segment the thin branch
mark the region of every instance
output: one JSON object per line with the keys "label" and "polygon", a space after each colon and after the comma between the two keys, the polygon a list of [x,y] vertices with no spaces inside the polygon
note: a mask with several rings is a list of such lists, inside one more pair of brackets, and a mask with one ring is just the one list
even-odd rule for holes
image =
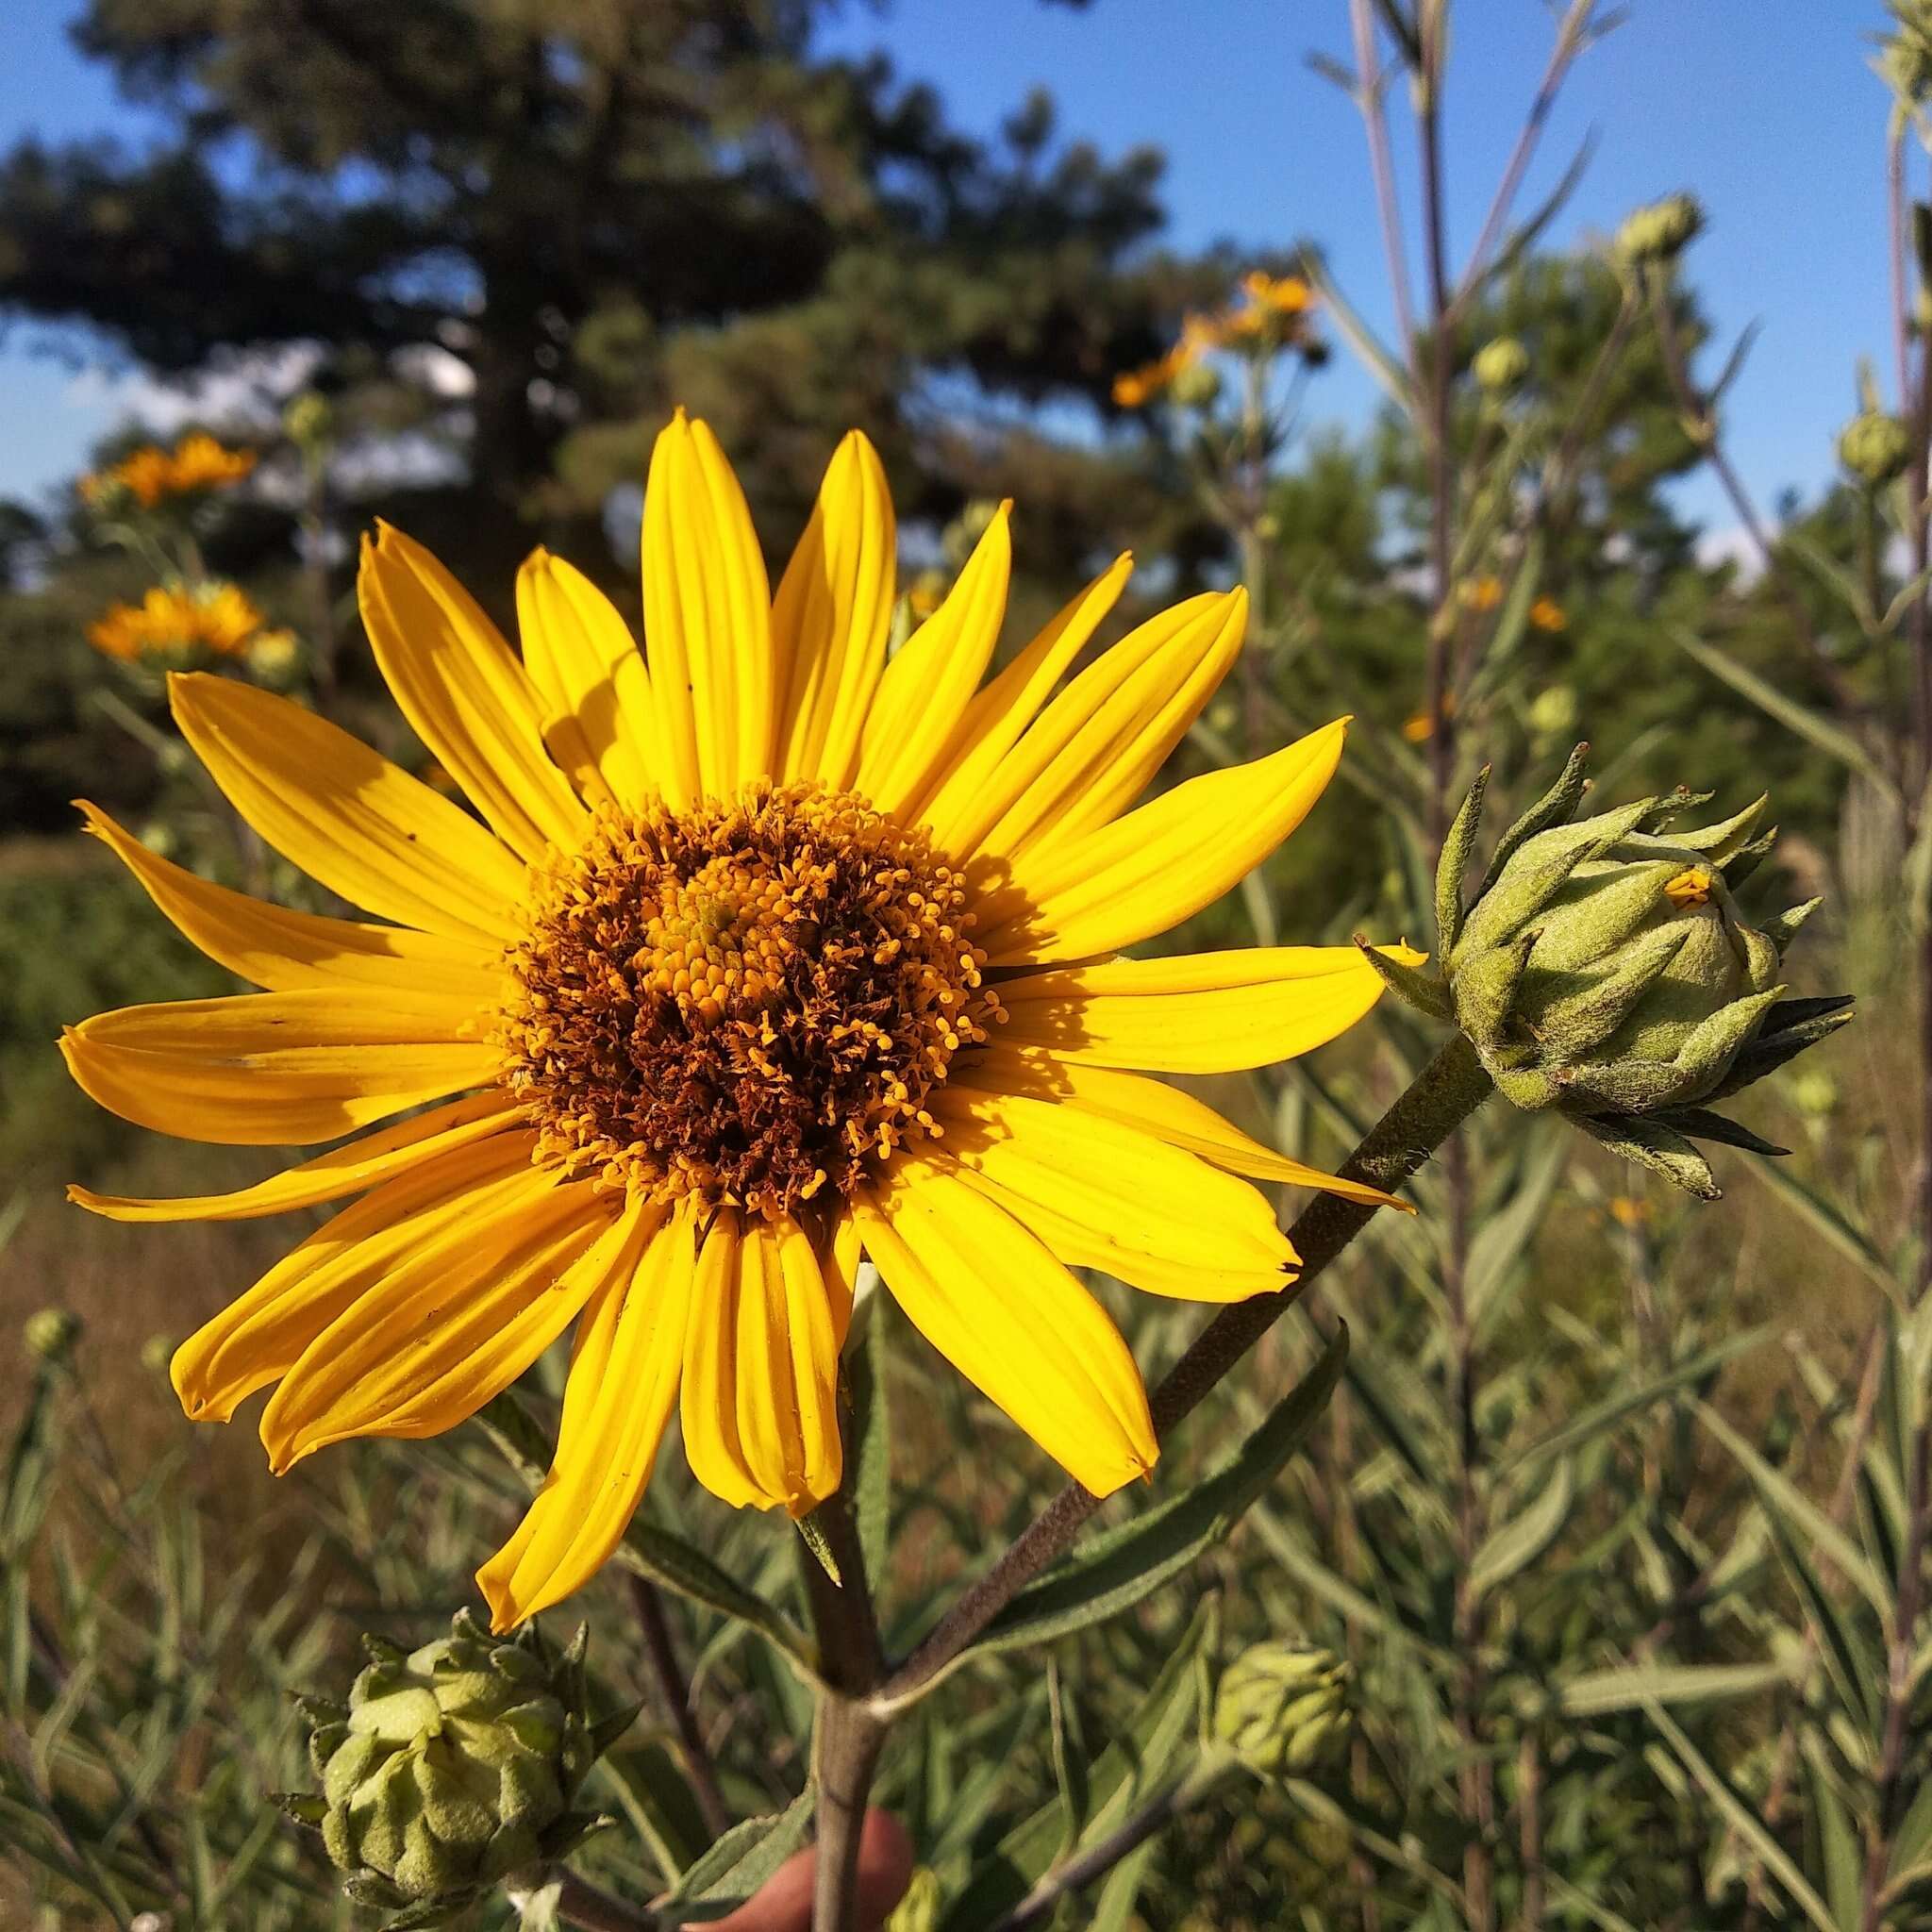
{"label": "thin branch", "polygon": [[661,1715],[672,1726],[679,1741],[684,1765],[707,1828],[713,1838],[721,1836],[734,1822],[718,1783],[715,1767],[695,1716],[687,1681],[678,1663],[661,1593],[650,1580],[632,1571],[625,1575],[657,1688]]}
{"label": "thin branch", "polygon": [[1369,0],[1349,0],[1357,74],[1357,104],[1367,133],[1371,167],[1399,336],[1413,374],[1416,347],[1399,209],[1395,195],[1387,117],[1384,106],[1384,76]]}
{"label": "thin branch", "polygon": [[657,1915],[620,1899],[561,1867],[555,1874],[560,1890],[555,1906],[560,1919],[589,1932],[655,1932],[661,1923]]}
{"label": "thin branch", "polygon": [[[1212,1319],[1154,1392],[1150,1406],[1158,1438],[1164,1441],[1367,1224],[1375,1208],[1325,1193],[1306,1208],[1289,1233],[1303,1264],[1299,1277],[1285,1290],[1227,1307]],[[977,1583],[969,1588],[881,1687],[880,1701],[886,1706],[913,1697],[958,1657],[1029,1582],[1070,1547],[1080,1527],[1099,1506],[1099,1500],[1078,1484],[1069,1484]],[[1387,1190],[1414,1174],[1493,1090],[1465,1039],[1454,1036],[1352,1153],[1340,1173]]]}
{"label": "thin branch", "polygon": [[1489,257],[1506,223],[1569,69],[1583,45],[1583,30],[1596,0],[1574,0],[1563,20],[1536,94],[1507,162],[1455,294],[1452,308],[1458,312],[1474,292]]}

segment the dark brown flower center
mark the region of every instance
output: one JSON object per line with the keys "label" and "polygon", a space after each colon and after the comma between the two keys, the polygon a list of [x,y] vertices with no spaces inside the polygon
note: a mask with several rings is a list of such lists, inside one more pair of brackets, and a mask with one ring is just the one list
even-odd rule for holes
{"label": "dark brown flower center", "polygon": [[602,811],[584,847],[536,868],[525,936],[508,955],[515,990],[499,1018],[505,1083],[527,1108],[544,1157],[660,1198],[687,1193],[775,1217],[858,1189],[899,1145],[933,1130],[925,1101],[961,1049],[983,1043],[1003,1011],[981,978],[986,958],[966,937],[972,923],[960,876],[933,856],[924,833],[900,825],[851,794],[759,783],[730,802],[707,801],[686,813]]}

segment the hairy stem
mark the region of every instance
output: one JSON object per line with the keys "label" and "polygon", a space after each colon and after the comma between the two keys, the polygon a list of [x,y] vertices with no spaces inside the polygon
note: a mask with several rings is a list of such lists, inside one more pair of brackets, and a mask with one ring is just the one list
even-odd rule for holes
{"label": "hairy stem", "polygon": [[[1151,1396],[1156,1431],[1163,1441],[1365,1226],[1376,1209],[1332,1194],[1321,1194],[1296,1220],[1289,1233],[1303,1264],[1299,1277],[1284,1291],[1225,1307],[1211,1320]],[[1078,1484],[1069,1484],[977,1583],[969,1589],[881,1687],[885,1701],[910,1698],[947,1666],[1032,1579],[1067,1550],[1100,1501]],[[1342,1164],[1341,1174],[1388,1190],[1415,1173],[1494,1089],[1466,1039],[1458,1034],[1445,1044]]]}
{"label": "hairy stem", "polygon": [[560,1868],[555,1875],[560,1887],[555,1908],[562,1922],[583,1928],[583,1932],[651,1932],[661,1924],[656,1914],[622,1900],[569,1872]]}
{"label": "hairy stem", "polygon": [[886,1724],[870,1702],[885,1667],[859,1541],[845,1498],[840,1493],[822,1505],[813,1517],[839,1574],[836,1583],[814,1553],[802,1560],[823,1680],[814,1724],[811,1762],[818,1793],[812,1932],[853,1932],[858,1898],[858,1855],[868,1796],[886,1734]]}

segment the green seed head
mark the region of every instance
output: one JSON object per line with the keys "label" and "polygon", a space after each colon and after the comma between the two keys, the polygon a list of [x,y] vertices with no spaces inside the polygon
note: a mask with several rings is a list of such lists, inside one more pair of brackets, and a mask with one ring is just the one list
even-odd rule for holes
{"label": "green seed head", "polygon": [[57,1363],[63,1361],[70,1356],[81,1334],[83,1325],[79,1317],[64,1307],[49,1307],[41,1309],[27,1317],[23,1328],[23,1338],[29,1354],[43,1361]]}
{"label": "green seed head", "polygon": [[1258,1643],[1241,1654],[1224,1673],[1217,1691],[1213,1720],[1215,1733],[1252,1768],[1265,1774],[1302,1775],[1332,1760],[1346,1738],[1351,1722],[1350,1696],[1354,1669],[1328,1650],[1291,1641]]}
{"label": "green seed head", "polygon": [[352,1896],[366,1903],[410,1909],[410,1924],[432,1923],[423,1912],[458,1914],[519,1870],[555,1860],[602,1821],[569,1808],[590,1766],[629,1717],[592,1726],[583,1709],[582,1636],[561,1656],[528,1624],[513,1639],[492,1639],[462,1610],[446,1637],[408,1654],[372,1641],[373,1661],[358,1674],[344,1705],[308,1699],[311,1759],[323,1790],[318,1800],[290,1800],[291,1813],[319,1824],[325,1847]]}

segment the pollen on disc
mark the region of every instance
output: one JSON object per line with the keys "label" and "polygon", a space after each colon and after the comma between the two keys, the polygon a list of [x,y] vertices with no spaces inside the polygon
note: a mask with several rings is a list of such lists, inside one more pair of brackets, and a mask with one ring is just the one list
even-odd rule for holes
{"label": "pollen on disc", "polygon": [[926,839],[847,793],[758,784],[732,801],[706,801],[687,812],[602,810],[582,848],[536,869],[524,934],[508,958],[514,989],[497,1022],[506,1084],[529,1111],[543,1157],[653,1197],[690,1194],[777,1218],[855,1191],[889,1152],[932,1129],[926,1103],[960,1052],[984,1043],[1004,1012],[982,976],[986,956],[966,938],[973,922],[963,879],[932,853]]}

